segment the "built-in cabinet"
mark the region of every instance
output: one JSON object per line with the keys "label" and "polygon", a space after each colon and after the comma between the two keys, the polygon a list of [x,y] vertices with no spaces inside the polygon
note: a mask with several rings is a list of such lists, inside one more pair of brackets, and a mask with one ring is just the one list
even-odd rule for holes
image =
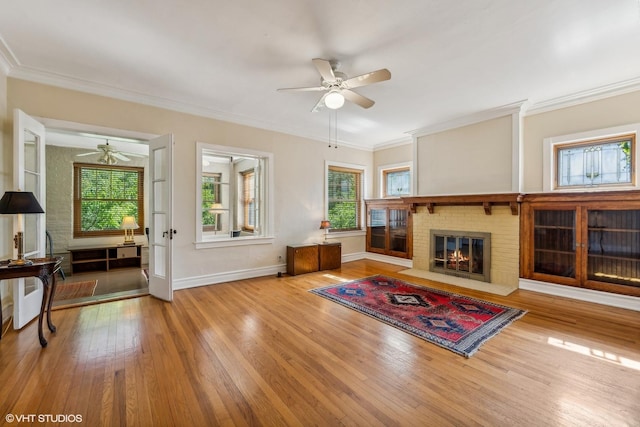
{"label": "built-in cabinet", "polygon": [[411,259],[412,257],[412,226],[410,206],[404,204],[402,200],[380,199],[366,201],[367,217],[366,251],[370,252]]}
{"label": "built-in cabinet", "polygon": [[640,296],[640,192],[634,191],[597,193],[526,195],[522,197],[521,214],[521,277],[530,279],[636,296]]}

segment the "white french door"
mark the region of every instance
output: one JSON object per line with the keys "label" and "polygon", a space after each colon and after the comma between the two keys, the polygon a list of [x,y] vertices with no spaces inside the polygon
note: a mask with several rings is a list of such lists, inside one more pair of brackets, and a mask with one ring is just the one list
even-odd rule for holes
{"label": "white french door", "polygon": [[[33,193],[46,213],[45,158],[45,129],[44,125],[17,108],[14,112],[13,175],[14,190],[29,191]],[[14,313],[14,328],[19,330],[39,314],[43,295],[43,284],[36,277],[26,279],[15,279],[13,283]],[[24,216],[23,228],[24,236],[24,257],[45,257],[45,241],[46,223],[45,214],[30,214]],[[14,235],[18,230],[18,219],[14,218]],[[14,248],[14,259],[18,251]]]}
{"label": "white french door", "polygon": [[149,264],[149,293],[155,297],[167,301],[172,301],[173,297],[172,276],[172,247],[173,237],[176,232],[173,228],[172,217],[173,208],[172,203],[173,182],[172,178],[173,156],[173,135],[169,134],[150,140],[149,145],[150,200]]}

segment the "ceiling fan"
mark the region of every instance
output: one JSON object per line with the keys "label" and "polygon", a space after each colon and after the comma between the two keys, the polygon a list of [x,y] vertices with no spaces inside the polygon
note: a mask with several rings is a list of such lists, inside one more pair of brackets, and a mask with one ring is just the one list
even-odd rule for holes
{"label": "ceiling fan", "polygon": [[338,109],[343,106],[345,99],[358,105],[364,108],[369,108],[374,105],[374,101],[353,91],[352,89],[388,80],[392,77],[389,70],[385,69],[378,70],[350,78],[338,70],[339,62],[332,60],[328,60],[316,58],[312,60],[321,77],[321,85],[314,87],[284,88],[278,89],[278,91],[322,91],[326,92],[315,105],[312,111],[318,111],[323,105],[331,109]]}
{"label": "ceiling fan", "polygon": [[132,156],[139,157],[140,155],[132,153],[123,153],[118,150],[109,144],[109,142],[107,139],[106,144],[99,144],[95,151],[85,153],[77,154],[76,157],[88,156],[92,155],[99,154],[98,163],[109,165],[113,165],[117,164],[118,160],[126,161],[130,161],[130,158],[126,156]]}

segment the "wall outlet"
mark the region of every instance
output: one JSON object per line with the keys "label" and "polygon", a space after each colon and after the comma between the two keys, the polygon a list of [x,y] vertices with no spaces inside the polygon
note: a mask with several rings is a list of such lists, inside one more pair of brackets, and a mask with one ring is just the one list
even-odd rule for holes
{"label": "wall outlet", "polygon": [[280,255],[278,255],[278,262],[283,262],[283,257]]}

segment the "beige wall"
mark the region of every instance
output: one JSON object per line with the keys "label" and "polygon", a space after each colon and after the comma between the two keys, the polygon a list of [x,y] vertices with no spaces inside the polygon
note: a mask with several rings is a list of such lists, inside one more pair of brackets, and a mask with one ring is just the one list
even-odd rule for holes
{"label": "beige wall", "polygon": [[418,184],[417,195],[438,195],[496,193],[510,192],[512,185],[512,162],[513,138],[512,115],[505,116],[433,134],[417,137],[417,178]]}
{"label": "beige wall", "polygon": [[525,116],[523,128],[524,192],[538,192],[543,190],[543,138],[565,135],[635,123],[640,123],[640,90],[626,94],[534,115]]}
{"label": "beige wall", "polygon": [[[370,152],[343,147],[329,149],[325,144],[294,136],[118,100],[10,78],[8,84],[8,109],[19,108],[33,116],[159,135],[173,133],[175,138],[174,159],[174,227],[178,232],[174,240],[174,279],[183,279],[270,267],[279,263],[278,256],[286,259],[286,244],[320,241],[322,236],[318,226],[324,215],[324,177],[326,160],[358,164],[372,170],[373,157]],[[275,243],[271,245],[257,245],[196,250],[194,246],[195,234],[195,180],[196,142],[242,147],[273,153],[275,166]],[[341,238],[344,255],[364,252],[364,236]],[[366,188],[372,188],[370,176]]]}

